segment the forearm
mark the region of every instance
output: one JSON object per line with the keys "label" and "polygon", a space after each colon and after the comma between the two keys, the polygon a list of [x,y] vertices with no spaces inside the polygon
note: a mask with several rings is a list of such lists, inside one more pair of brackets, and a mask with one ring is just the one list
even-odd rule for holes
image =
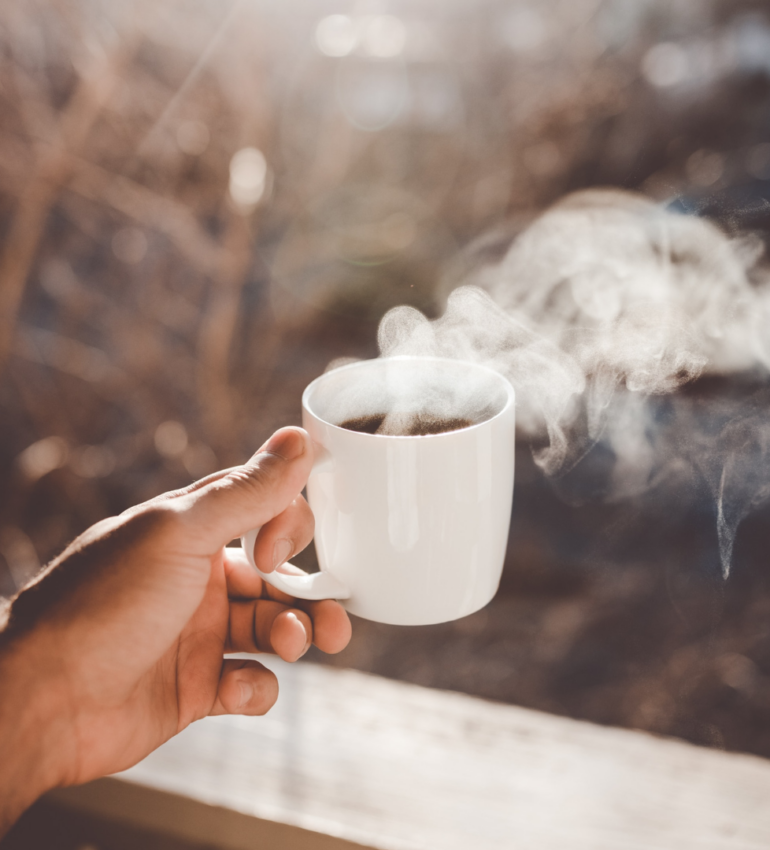
{"label": "forearm", "polygon": [[36,664],[35,653],[24,641],[9,642],[0,630],[0,837],[5,834],[22,812],[46,791],[58,784],[58,776],[55,769],[56,755],[62,744],[57,715],[57,696],[54,688],[49,688]]}

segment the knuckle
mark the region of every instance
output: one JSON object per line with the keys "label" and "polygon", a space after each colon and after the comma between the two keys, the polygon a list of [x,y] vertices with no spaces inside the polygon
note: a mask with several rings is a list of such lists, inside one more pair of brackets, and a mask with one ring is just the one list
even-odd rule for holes
{"label": "knuckle", "polygon": [[256,461],[248,463],[233,473],[235,481],[240,483],[248,489],[260,495],[273,486],[287,462],[280,456],[266,453],[259,456]]}
{"label": "knuckle", "polygon": [[314,524],[314,516],[310,507],[304,497],[301,495],[294,499],[293,506],[301,518],[306,522]]}
{"label": "knuckle", "polygon": [[150,539],[154,540],[163,537],[173,536],[180,531],[182,524],[179,511],[162,502],[151,504],[138,511],[128,518],[126,525],[134,539]]}
{"label": "knuckle", "polygon": [[302,529],[307,543],[312,539],[315,531],[315,516],[307,503],[303,498],[302,503],[303,507],[301,513],[304,527]]}
{"label": "knuckle", "polygon": [[272,651],[271,635],[274,624],[279,615],[285,610],[285,606],[279,602],[267,599],[259,601],[254,607],[252,624],[254,644],[262,651]]}
{"label": "knuckle", "polygon": [[223,478],[210,486],[210,492],[217,491],[230,491],[237,492],[249,498],[263,498],[274,487],[282,466],[286,462],[278,456],[260,456],[258,461],[246,464],[231,471]]}

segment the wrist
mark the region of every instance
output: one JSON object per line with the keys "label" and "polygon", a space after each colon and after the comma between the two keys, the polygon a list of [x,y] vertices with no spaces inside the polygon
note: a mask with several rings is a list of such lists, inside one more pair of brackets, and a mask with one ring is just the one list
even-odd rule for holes
{"label": "wrist", "polygon": [[62,747],[68,744],[62,726],[62,701],[57,691],[55,674],[40,668],[33,641],[25,636],[6,642],[0,633],[0,838],[27,807],[48,790],[62,783],[63,775],[57,766]]}

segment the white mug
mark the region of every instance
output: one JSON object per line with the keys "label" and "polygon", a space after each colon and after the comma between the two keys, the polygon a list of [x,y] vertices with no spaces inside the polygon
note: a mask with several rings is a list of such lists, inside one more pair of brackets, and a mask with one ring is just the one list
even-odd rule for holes
{"label": "white mug", "polygon": [[[315,443],[317,458],[307,484],[308,501],[315,516],[315,543],[321,572],[307,575],[259,572],[266,582],[301,599],[337,598],[350,613],[378,622],[402,625],[428,625],[456,619],[477,611],[493,598],[500,580],[507,543],[513,492],[515,435],[514,390],[507,380],[489,368],[463,361],[435,358],[395,357],[353,363],[322,375],[307,387],[302,397],[303,425]],[[358,432],[341,427],[340,423],[389,410],[397,417],[418,409],[439,417],[465,417],[475,424],[455,430],[420,436],[394,436]],[[259,529],[253,529],[241,539],[245,554],[254,569],[254,546]]]}

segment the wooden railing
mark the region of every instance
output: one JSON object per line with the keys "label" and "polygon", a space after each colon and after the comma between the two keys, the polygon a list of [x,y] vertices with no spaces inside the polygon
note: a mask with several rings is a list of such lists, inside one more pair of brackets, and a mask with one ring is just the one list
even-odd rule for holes
{"label": "wooden railing", "polygon": [[358,846],[388,850],[519,850],[710,850],[770,848],[770,763],[758,758],[709,750],[643,733],[608,728],[451,693],[435,691],[354,672],[329,669],[306,663],[291,666],[269,659],[281,682],[281,695],[275,708],[264,718],[215,717],[197,723],[121,776],[54,793],[56,803],[194,841],[234,850],[325,850]]}

